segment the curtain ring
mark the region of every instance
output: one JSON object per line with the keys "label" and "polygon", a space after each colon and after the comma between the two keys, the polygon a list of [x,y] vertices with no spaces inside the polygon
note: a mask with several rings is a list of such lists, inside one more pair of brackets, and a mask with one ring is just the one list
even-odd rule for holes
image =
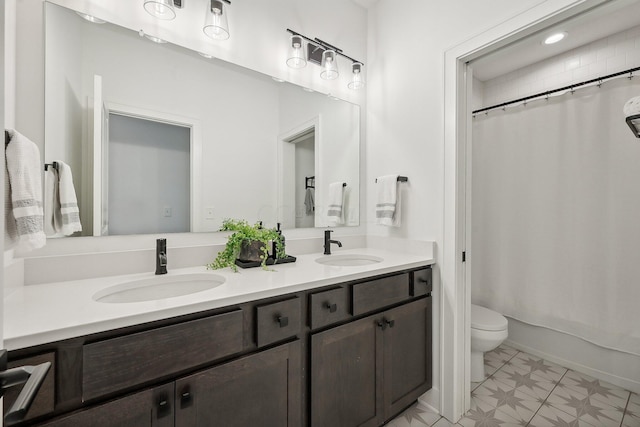
{"label": "curtain ring", "polygon": [[602,80],[599,80],[597,85],[599,89],[600,87],[601,89],[602,84]]}
{"label": "curtain ring", "polygon": [[570,90],[571,94],[573,95],[575,91],[574,87],[571,87]]}
{"label": "curtain ring", "polygon": [[628,79],[630,80],[634,77],[633,74],[632,70],[629,74],[629,75]]}

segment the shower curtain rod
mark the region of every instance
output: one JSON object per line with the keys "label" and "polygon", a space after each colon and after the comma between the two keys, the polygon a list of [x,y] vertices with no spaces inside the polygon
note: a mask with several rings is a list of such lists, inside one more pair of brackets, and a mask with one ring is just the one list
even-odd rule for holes
{"label": "shower curtain rod", "polygon": [[550,95],[551,94],[568,90],[572,90],[578,87],[602,81],[627,74],[630,74],[629,78],[633,77],[633,72],[640,70],[640,67],[636,67],[627,70],[611,74],[586,81],[585,81],[560,88],[539,93],[518,99],[472,111],[472,114],[475,114],[491,110],[526,101],[532,99]]}

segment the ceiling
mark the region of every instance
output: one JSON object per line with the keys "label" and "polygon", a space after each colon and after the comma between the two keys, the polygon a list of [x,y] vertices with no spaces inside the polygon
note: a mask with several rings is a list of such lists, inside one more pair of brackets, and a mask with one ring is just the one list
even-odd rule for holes
{"label": "ceiling", "polygon": [[[541,31],[474,60],[472,64],[474,76],[483,82],[557,55],[630,28],[640,25],[640,0],[618,0],[608,2],[601,6],[547,28]],[[553,45],[545,45],[541,42],[549,35],[561,31],[568,32],[567,38]]]}

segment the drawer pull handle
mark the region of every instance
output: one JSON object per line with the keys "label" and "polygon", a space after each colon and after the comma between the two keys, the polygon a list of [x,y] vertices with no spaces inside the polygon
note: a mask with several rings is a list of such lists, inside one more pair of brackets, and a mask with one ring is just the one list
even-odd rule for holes
{"label": "drawer pull handle", "polygon": [[383,330],[385,330],[387,326],[388,325],[384,322],[379,320],[377,322],[377,326],[379,327]]}
{"label": "drawer pull handle", "polygon": [[429,280],[427,279],[422,278],[418,278],[418,282],[426,284],[429,284]]}
{"label": "drawer pull handle", "polygon": [[325,308],[329,310],[330,313],[333,313],[337,311],[337,304],[332,304],[328,302],[326,302],[324,306]]}
{"label": "drawer pull handle", "polygon": [[183,390],[180,396],[181,404],[181,408],[185,408],[191,405],[192,403],[192,396],[190,392],[190,388],[188,386],[183,389]]}
{"label": "drawer pull handle", "polygon": [[157,417],[160,418],[169,415],[171,412],[171,410],[167,396],[164,392],[163,395],[162,393],[158,398],[157,406],[158,404],[157,413]]}
{"label": "drawer pull handle", "polygon": [[384,321],[389,328],[393,328],[395,324],[395,321],[393,320],[384,319]]}
{"label": "drawer pull handle", "polygon": [[289,322],[288,317],[284,316],[278,316],[277,318],[277,322],[278,322],[281,328],[287,326]]}

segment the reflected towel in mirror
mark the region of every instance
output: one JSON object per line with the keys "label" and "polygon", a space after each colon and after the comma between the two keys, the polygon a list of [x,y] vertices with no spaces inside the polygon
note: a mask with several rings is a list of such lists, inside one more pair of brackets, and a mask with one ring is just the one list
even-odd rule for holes
{"label": "reflected towel in mirror", "polygon": [[343,182],[333,182],[329,186],[327,201],[328,210],[327,211],[327,220],[334,225],[340,225],[344,224],[344,186]]}

